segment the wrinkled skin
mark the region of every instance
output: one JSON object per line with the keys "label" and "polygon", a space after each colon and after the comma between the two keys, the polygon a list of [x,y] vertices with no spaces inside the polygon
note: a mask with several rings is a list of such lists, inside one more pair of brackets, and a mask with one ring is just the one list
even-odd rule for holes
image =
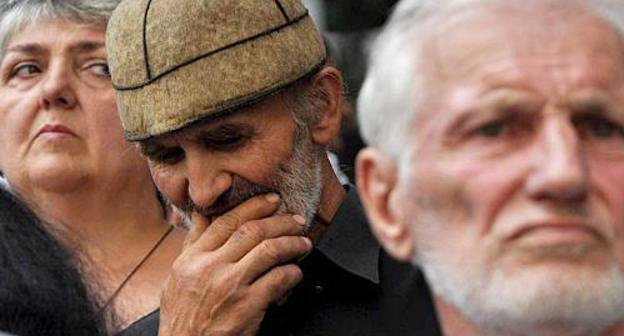
{"label": "wrinkled skin", "polygon": [[377,236],[396,257],[421,265],[435,293],[436,304],[445,332],[452,334],[584,335],[619,328],[624,310],[624,244],[624,43],[613,28],[577,7],[561,5],[554,13],[534,4],[526,9],[484,5],[465,17],[458,17],[429,40],[432,61],[426,71],[432,88],[422,115],[417,117],[406,149],[396,163],[375,148],[364,151],[358,159],[359,184]]}

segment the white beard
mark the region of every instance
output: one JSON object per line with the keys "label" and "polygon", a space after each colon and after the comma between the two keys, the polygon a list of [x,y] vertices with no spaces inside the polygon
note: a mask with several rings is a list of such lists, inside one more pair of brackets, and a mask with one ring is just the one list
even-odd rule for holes
{"label": "white beard", "polygon": [[599,269],[583,265],[575,268],[583,268],[575,271],[572,264],[563,273],[546,265],[534,265],[508,272],[469,256],[459,256],[448,253],[438,237],[437,242],[430,234],[436,229],[430,230],[427,234],[417,232],[415,242],[418,252],[412,263],[421,267],[434,293],[456,308],[481,330],[489,335],[549,335],[594,335],[603,331],[613,325],[624,316],[624,273],[614,260],[610,266]]}

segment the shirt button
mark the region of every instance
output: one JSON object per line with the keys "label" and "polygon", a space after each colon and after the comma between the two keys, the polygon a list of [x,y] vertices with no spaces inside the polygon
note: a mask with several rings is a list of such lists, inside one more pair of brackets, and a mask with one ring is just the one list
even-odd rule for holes
{"label": "shirt button", "polygon": [[324,292],[324,287],[321,285],[315,285],[314,287],[314,291],[315,293],[320,295],[321,294]]}

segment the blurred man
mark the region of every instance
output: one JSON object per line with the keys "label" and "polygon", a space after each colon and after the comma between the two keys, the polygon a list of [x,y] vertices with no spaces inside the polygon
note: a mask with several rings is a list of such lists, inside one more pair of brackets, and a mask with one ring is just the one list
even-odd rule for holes
{"label": "blurred man", "polygon": [[361,127],[370,147],[359,154],[357,168],[359,190],[376,236],[393,256],[421,267],[432,290],[435,307],[445,335],[624,335],[624,40],[622,34],[624,7],[621,1],[542,0],[442,1],[405,1],[401,3],[375,47],[372,68],[359,101]]}
{"label": "blurred man", "polygon": [[[419,273],[406,264],[397,263],[383,253],[370,232],[354,189],[340,185],[324,151],[340,130],[342,81],[339,71],[326,64],[325,46],[306,10],[298,0],[221,0],[145,1],[124,1],[114,14],[108,30],[107,46],[114,85],[127,138],[136,142],[149,160],[155,183],[172,204],[194,218],[186,251],[178,258],[161,303],[160,335],[405,335],[437,324],[428,302]],[[134,326],[135,334],[157,334],[158,316],[154,314]]]}

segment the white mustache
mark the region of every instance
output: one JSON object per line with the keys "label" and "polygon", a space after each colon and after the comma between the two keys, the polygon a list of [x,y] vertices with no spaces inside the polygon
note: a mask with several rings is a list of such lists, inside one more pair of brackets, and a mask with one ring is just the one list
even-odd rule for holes
{"label": "white mustache", "polygon": [[501,238],[506,241],[513,240],[527,233],[540,228],[554,228],[584,230],[607,242],[613,241],[615,234],[615,227],[613,221],[607,218],[602,218],[601,214],[587,210],[587,207],[581,206],[578,208],[566,207],[552,208],[548,207],[532,206],[524,211],[517,211],[512,214],[507,213],[500,217],[501,219],[493,224],[492,231],[494,235]]}

